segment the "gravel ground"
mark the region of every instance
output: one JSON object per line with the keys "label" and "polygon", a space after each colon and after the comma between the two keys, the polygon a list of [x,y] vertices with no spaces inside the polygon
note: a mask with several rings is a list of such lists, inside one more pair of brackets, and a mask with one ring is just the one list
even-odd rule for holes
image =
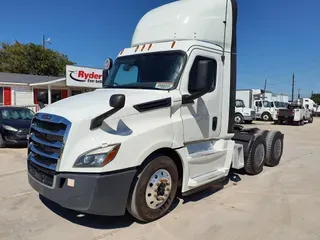
{"label": "gravel ground", "polygon": [[29,185],[27,181],[26,162],[26,149],[0,149],[0,240],[15,239],[45,240],[100,239],[150,239],[154,240],[189,239],[217,239],[221,240],[228,239],[258,240],[273,239],[320,239],[320,187],[316,184],[320,170],[317,153],[320,146],[320,119],[315,119],[314,123],[299,127],[293,126],[277,126],[266,123],[255,123],[251,125],[266,129],[280,129],[285,135],[284,155],[279,166],[275,168],[265,168],[262,174],[253,177],[236,173],[221,191],[213,188],[186,198],[180,199],[170,214],[156,222],[142,225],[133,221],[129,216],[119,217],[101,217],[89,215],[83,215],[76,212],[64,209],[51,202],[40,197]]}

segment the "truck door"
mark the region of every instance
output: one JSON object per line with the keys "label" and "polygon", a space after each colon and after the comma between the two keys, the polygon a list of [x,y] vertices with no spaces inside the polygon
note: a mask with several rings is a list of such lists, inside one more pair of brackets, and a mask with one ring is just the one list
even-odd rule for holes
{"label": "truck door", "polygon": [[182,78],[180,90],[182,95],[190,95],[196,91],[195,86],[197,75],[197,69],[199,61],[204,60],[208,60],[213,62],[215,67],[215,71],[213,74],[213,82],[209,92],[201,97],[189,103],[183,103],[181,109],[181,115],[183,122],[184,138],[184,142],[187,143],[198,141],[204,141],[207,139],[217,138],[219,136],[222,121],[221,116],[221,95],[222,83],[220,75],[221,71],[218,59],[222,59],[220,55],[198,49],[194,49],[191,53]]}

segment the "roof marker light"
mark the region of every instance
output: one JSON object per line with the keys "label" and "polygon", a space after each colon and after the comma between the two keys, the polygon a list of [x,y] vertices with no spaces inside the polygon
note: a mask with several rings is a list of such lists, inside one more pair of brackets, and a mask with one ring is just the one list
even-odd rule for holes
{"label": "roof marker light", "polygon": [[124,49],[120,51],[119,55],[122,55],[125,49]]}
{"label": "roof marker light", "polygon": [[176,41],[173,41],[172,46],[171,44],[171,48],[175,48],[174,47],[176,43]]}
{"label": "roof marker light", "polygon": [[138,45],[135,50],[135,52],[137,52],[139,48],[139,45]]}
{"label": "roof marker light", "polygon": [[144,50],[145,46],[144,44],[141,50],[142,52]]}
{"label": "roof marker light", "polygon": [[148,48],[149,51],[152,47],[152,44],[150,44]]}

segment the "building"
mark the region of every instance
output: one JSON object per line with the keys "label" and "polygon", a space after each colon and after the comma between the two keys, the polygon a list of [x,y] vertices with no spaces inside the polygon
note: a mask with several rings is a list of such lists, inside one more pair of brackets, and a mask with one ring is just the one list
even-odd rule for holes
{"label": "building", "polygon": [[36,111],[38,110],[38,103],[36,97],[39,91],[46,92],[48,95],[48,104],[71,96],[102,87],[102,69],[97,69],[75,66],[67,66],[66,77],[58,77],[44,76],[21,74],[0,72],[0,105],[9,106],[24,106]]}

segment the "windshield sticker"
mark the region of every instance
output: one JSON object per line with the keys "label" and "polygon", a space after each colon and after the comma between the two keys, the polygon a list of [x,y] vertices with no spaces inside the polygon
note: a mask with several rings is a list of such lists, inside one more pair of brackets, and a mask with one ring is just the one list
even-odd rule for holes
{"label": "windshield sticker", "polygon": [[172,82],[157,82],[155,86],[155,88],[162,89],[171,89],[173,87],[174,83]]}

